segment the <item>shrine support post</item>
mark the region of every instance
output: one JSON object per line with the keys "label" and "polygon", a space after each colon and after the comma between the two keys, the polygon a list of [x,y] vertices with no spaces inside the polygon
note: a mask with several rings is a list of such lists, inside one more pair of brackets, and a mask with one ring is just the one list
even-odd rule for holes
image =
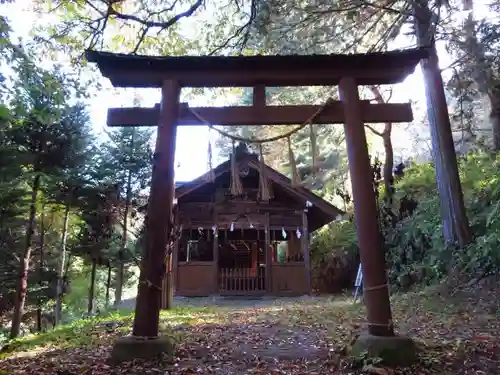
{"label": "shrine support post", "polygon": [[266,292],[271,294],[272,290],[272,252],[273,250],[271,246],[272,245],[271,238],[270,216],[268,212],[265,215],[265,265],[266,263],[265,270],[265,278]]}
{"label": "shrine support post", "polygon": [[303,254],[303,258],[305,266],[307,289],[309,293],[312,291],[311,279],[310,268],[310,259],[309,238],[308,221],[307,214],[309,209],[305,208],[302,213],[302,228],[301,247]]}
{"label": "shrine support post", "polygon": [[169,236],[172,230],[172,212],[174,197],[174,165],[177,121],[179,106],[180,84],[175,81],[165,81],[162,88],[161,114],[157,134],[157,138],[153,163],[153,167],[151,189],[148,204],[146,223],[146,240],[141,267],[133,330],[133,335],[143,337],[158,337],[159,313],[161,305],[162,281],[166,271],[165,267],[166,249],[169,242]]}
{"label": "shrine support post", "polygon": [[376,336],[394,336],[393,330],[384,252],[379,229],[375,194],[373,186],[371,169],[364,125],[361,116],[360,102],[357,83],[353,78],[343,78],[339,84],[339,94],[344,104],[345,122],[345,132],[354,207],[357,236],[363,273],[364,289],[364,297],[370,334]]}
{"label": "shrine support post", "polygon": [[[168,309],[172,308],[173,302],[174,293],[176,289],[177,282],[178,258],[179,238],[176,236],[173,241],[172,247],[166,257],[165,262],[167,266],[167,273],[165,278],[163,282],[162,291],[162,302],[161,309]],[[179,207],[174,207],[173,212],[174,231],[177,231],[179,224],[179,216],[175,210]],[[175,191],[173,194],[175,195]]]}
{"label": "shrine support post", "polygon": [[215,223],[216,227],[215,233],[213,235],[213,277],[214,275],[213,282],[213,292],[218,293],[220,289],[219,280],[219,241],[218,236],[219,230],[217,226],[218,220],[218,215],[216,210],[214,208],[213,217],[213,223]]}

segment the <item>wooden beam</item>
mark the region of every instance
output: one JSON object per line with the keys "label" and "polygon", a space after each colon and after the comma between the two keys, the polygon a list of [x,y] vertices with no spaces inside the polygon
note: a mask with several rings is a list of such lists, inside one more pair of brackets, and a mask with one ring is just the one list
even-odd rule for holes
{"label": "wooden beam", "polygon": [[294,70],[275,69],[267,71],[248,71],[244,73],[223,71],[219,71],[214,73],[181,71],[177,72],[140,71],[133,69],[121,69],[117,71],[109,67],[104,67],[100,69],[103,76],[109,78],[113,87],[148,88],[158,87],[162,81],[177,78],[183,87],[254,87],[257,82],[261,82],[268,87],[315,86],[336,86],[343,75],[353,75],[363,85],[384,85],[400,83],[409,75],[414,72],[414,67],[397,67],[371,69],[365,68],[345,69],[321,69],[305,71],[299,74]]}
{"label": "wooden beam", "polygon": [[180,216],[188,215],[194,212],[196,217],[204,216],[208,216],[210,215],[209,211],[216,207],[219,213],[228,214],[252,214],[270,212],[275,212],[279,213],[281,212],[286,215],[295,214],[300,214],[302,211],[303,205],[293,204],[286,205],[272,202],[265,204],[259,204],[253,201],[247,201],[233,202],[222,202],[218,203],[206,202],[183,202],[179,204],[179,212]]}
{"label": "wooden beam", "polygon": [[[216,125],[232,125],[236,126],[255,125],[287,125],[300,124],[305,121],[320,108],[320,106],[310,105],[252,107],[254,106],[210,107],[190,108],[184,102],[179,109],[178,125],[204,125],[191,111],[195,112],[211,124]],[[363,100],[360,104],[360,113],[363,121],[367,123],[379,123],[390,122],[394,123],[409,122],[413,120],[411,105],[407,103],[371,103]],[[107,126],[157,126],[159,119],[160,111],[159,106],[149,108],[108,108]],[[342,124],[345,120],[343,107],[341,101],[334,101],[321,112],[315,119],[315,124]]]}
{"label": "wooden beam", "polygon": [[[289,218],[280,215],[279,217],[271,219],[270,225],[277,230],[281,230],[282,228],[295,230],[302,225],[300,216]],[[200,228],[211,229],[215,223],[211,220],[207,219],[196,219],[185,217],[187,218],[181,218],[180,221],[184,228],[189,228],[196,229]],[[233,222],[233,218],[229,217],[219,217],[217,223],[218,227],[230,227]],[[235,230],[240,232],[242,228],[245,230],[252,230],[247,222],[235,222]],[[262,229],[264,226],[265,220],[254,220],[252,223],[256,229]]]}
{"label": "wooden beam", "polygon": [[292,86],[336,85],[344,75],[355,78],[360,85],[392,84],[402,81],[407,75],[412,73],[420,60],[428,56],[427,49],[411,49],[411,50],[342,55],[304,55],[272,56],[169,56],[165,57],[115,54],[105,52],[87,51],[86,56],[89,62],[97,63],[102,75],[108,78],[115,87],[161,87],[163,81],[171,79],[178,80],[183,87],[253,87],[258,83],[269,87]]}

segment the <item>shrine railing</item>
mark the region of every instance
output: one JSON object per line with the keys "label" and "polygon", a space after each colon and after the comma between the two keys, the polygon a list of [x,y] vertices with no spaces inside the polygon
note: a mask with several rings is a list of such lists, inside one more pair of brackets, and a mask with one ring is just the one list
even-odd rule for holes
{"label": "shrine railing", "polygon": [[259,268],[255,269],[251,268],[221,268],[219,271],[219,288],[221,294],[243,294],[260,293],[266,290],[265,272],[264,268]]}

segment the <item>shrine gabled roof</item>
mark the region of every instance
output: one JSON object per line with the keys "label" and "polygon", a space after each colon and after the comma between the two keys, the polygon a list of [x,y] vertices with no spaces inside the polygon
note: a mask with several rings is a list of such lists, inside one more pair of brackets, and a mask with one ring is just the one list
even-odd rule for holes
{"label": "shrine gabled roof", "polygon": [[90,50],[86,51],[87,61],[97,64],[103,76],[107,77],[115,87],[161,87],[164,81],[170,79],[177,79],[182,86],[195,87],[252,86],[259,84],[270,86],[297,86],[336,85],[342,76],[354,77],[360,85],[391,84],[401,82],[408,75],[412,73],[420,60],[429,56],[426,48],[411,49],[361,54],[298,55],[215,56],[167,56],[162,57],[120,54]]}
{"label": "shrine gabled roof", "polygon": [[[326,219],[322,225],[335,220],[340,215],[344,215],[344,211],[331,204],[308,189],[301,186],[292,186],[291,179],[267,165],[265,165],[266,171],[266,177],[272,182],[282,187],[285,191],[298,200],[304,202],[304,207],[306,207],[306,202],[311,202],[313,209],[319,209],[323,214]],[[203,175],[189,182],[183,182],[176,186],[175,193],[175,197],[178,199],[209,183],[210,183],[209,174],[208,172]],[[231,162],[229,160],[214,168],[213,171],[216,179],[231,170]],[[248,166],[254,170],[259,171],[259,161],[251,155],[247,159]]]}

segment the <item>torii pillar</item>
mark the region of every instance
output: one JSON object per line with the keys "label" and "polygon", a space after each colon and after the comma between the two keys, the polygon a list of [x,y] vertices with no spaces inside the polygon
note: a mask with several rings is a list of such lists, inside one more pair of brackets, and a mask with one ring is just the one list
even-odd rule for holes
{"label": "torii pillar", "polygon": [[174,199],[174,167],[179,99],[181,87],[177,81],[173,80],[163,82],[160,117],[157,132],[157,138],[153,162],[152,181],[147,211],[145,244],[142,257],[138,291],[133,328],[133,335],[118,339],[113,349],[112,358],[113,362],[121,362],[132,358],[151,357],[171,351],[172,345],[169,338],[163,337],[158,337],[159,319],[159,314],[161,306],[162,282],[166,272],[165,261],[173,230],[173,216],[172,212]]}
{"label": "torii pillar", "polygon": [[381,358],[388,362],[396,364],[405,364],[415,359],[415,346],[411,339],[394,335],[389,295],[389,288],[386,271],[385,253],[380,232],[376,202],[364,124],[362,118],[357,81],[349,76],[339,80],[339,93],[344,106],[345,121],[344,126],[354,205],[354,210],[357,236],[363,273],[364,291],[364,299],[367,312],[368,333],[359,336],[352,349],[356,356],[366,351],[370,356]]}

